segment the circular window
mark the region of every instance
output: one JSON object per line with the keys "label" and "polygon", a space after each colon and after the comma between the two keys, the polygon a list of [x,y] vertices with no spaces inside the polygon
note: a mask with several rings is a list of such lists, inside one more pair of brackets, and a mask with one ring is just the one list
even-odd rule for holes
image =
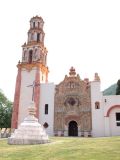
{"label": "circular window", "polygon": [[74,106],[76,102],[74,98],[70,97],[72,98],[69,98],[68,103],[73,106]]}
{"label": "circular window", "polygon": [[49,126],[47,122],[45,122],[43,126],[45,127],[43,128],[48,128],[48,126]]}

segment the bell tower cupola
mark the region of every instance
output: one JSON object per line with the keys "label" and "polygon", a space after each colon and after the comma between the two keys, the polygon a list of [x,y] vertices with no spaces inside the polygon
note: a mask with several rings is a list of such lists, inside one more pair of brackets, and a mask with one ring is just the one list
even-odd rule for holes
{"label": "bell tower cupola", "polygon": [[44,40],[45,34],[43,30],[44,21],[43,21],[42,17],[34,16],[36,17],[31,18],[30,23],[30,27],[28,31],[28,39],[26,44],[26,41],[22,47],[23,48],[22,55],[22,63],[27,64],[32,64],[39,63],[43,65],[45,67],[47,67],[47,52],[48,52],[45,46],[44,45]]}
{"label": "bell tower cupola", "polygon": [[31,17],[30,24],[30,28],[28,32],[28,43],[34,42],[41,43],[44,45],[44,37],[45,35],[43,29],[44,22],[42,18],[37,16],[32,18]]}

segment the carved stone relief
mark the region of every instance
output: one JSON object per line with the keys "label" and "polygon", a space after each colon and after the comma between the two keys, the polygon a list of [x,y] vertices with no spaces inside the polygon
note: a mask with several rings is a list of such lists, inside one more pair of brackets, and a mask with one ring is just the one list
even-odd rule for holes
{"label": "carved stone relief", "polygon": [[70,121],[76,121],[81,131],[91,131],[91,107],[90,90],[89,83],[85,83],[87,82],[81,80],[78,74],[77,76],[75,70],[72,70],[72,72],[69,76],[65,76],[64,80],[60,83],[61,84],[56,85],[55,99],[55,112],[54,117],[55,121],[54,124],[54,129],[55,133],[58,131],[65,131],[66,129],[66,127]]}

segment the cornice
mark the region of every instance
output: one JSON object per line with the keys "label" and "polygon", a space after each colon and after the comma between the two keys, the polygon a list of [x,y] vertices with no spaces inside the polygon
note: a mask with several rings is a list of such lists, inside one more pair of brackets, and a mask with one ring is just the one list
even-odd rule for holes
{"label": "cornice", "polygon": [[37,62],[33,63],[30,63],[32,64],[26,63],[18,63],[17,67],[22,69],[23,68],[27,70],[27,71],[31,71],[32,69],[36,67],[37,68],[39,68],[42,72],[47,73],[49,72],[48,67],[44,66],[42,63],[38,63]]}
{"label": "cornice", "polygon": [[45,47],[43,43],[34,41],[30,42],[26,43],[28,44],[25,43],[21,46],[24,48],[36,46],[38,46],[42,49],[47,53],[48,51],[46,47]]}

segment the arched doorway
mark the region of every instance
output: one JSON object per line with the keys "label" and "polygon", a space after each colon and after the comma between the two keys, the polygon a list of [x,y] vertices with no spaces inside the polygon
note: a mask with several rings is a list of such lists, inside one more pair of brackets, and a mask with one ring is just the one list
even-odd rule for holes
{"label": "arched doorway", "polygon": [[69,128],[68,132],[68,136],[78,136],[78,127],[76,122],[74,121],[70,121],[69,123],[68,130]]}

